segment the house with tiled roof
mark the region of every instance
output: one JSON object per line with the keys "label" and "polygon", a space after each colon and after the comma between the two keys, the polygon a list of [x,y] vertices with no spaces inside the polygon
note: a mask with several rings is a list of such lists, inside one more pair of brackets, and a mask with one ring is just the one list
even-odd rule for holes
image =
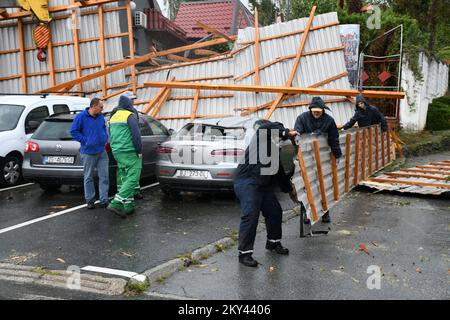
{"label": "house with tiled roof", "polygon": [[198,21],[211,27],[227,35],[231,35],[236,34],[238,29],[250,26],[254,27],[254,18],[251,12],[238,0],[210,0],[206,1],[181,2],[175,21],[176,24],[186,32],[186,39],[193,41],[206,37],[209,33],[195,23]]}

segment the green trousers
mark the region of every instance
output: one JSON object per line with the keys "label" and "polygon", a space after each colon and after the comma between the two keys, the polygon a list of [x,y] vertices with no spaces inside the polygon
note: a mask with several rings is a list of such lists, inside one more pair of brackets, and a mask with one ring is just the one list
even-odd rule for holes
{"label": "green trousers", "polygon": [[132,152],[125,153],[112,153],[117,163],[117,193],[111,202],[110,206],[123,209],[128,212],[133,212],[135,207],[134,195],[140,192],[139,182],[142,168],[142,159],[138,157],[136,153]]}

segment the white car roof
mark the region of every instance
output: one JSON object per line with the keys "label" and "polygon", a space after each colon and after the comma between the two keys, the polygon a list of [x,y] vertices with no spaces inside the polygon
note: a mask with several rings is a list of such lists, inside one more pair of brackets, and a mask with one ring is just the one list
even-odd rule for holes
{"label": "white car roof", "polygon": [[89,98],[85,98],[72,96],[56,95],[48,95],[44,98],[40,95],[0,95],[0,104],[6,104],[23,105],[26,107],[38,102],[52,101],[59,100],[57,101],[65,100],[69,103],[86,104],[84,105],[89,106],[90,100]]}
{"label": "white car roof", "polygon": [[223,127],[243,127],[247,128],[252,126],[259,118],[255,117],[247,117],[236,116],[232,117],[218,118],[198,119],[192,122],[194,123],[210,125],[215,125]]}

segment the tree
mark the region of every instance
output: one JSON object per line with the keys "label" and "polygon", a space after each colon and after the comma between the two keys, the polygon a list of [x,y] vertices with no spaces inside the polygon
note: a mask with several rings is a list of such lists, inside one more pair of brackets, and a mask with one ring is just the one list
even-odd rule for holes
{"label": "tree", "polygon": [[279,10],[276,6],[272,1],[273,0],[260,0],[260,3],[255,0],[250,0],[250,2],[252,9],[253,13],[256,7],[258,11],[258,13],[259,23],[264,26],[272,24],[275,22],[277,14]]}
{"label": "tree", "polygon": [[335,11],[338,9],[338,0],[291,0],[292,7],[291,11],[292,15],[292,19],[296,19],[306,17],[308,17],[313,6],[317,6],[316,14],[325,13]]}

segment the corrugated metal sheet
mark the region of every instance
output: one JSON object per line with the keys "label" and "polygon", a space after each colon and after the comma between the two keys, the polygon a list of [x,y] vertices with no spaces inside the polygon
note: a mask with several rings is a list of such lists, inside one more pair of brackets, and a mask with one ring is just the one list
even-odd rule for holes
{"label": "corrugated metal sheet", "polygon": [[[324,179],[327,206],[329,211],[337,202],[334,197],[334,186],[332,172],[331,152],[327,141],[326,136],[302,135],[298,143],[301,149],[316,209],[320,218],[324,213],[321,202],[322,198],[321,195],[317,165],[317,160],[314,153],[313,141],[317,140],[319,144],[320,157],[322,168],[322,175]],[[350,145],[348,191],[352,190],[355,186],[354,182],[355,172],[355,164],[358,165],[358,182],[362,180],[362,151],[363,139],[362,130],[367,130],[366,143],[366,153],[364,165],[365,169],[365,177],[369,177],[369,132],[367,128],[364,129],[352,129],[340,134],[340,144],[343,156],[339,159],[337,166],[338,187],[340,198],[345,195],[346,171],[347,156],[346,151],[347,146],[346,139],[347,134],[351,136]],[[298,161],[295,161],[296,169],[292,181],[295,185],[299,200],[306,206],[308,216],[313,222],[310,204],[307,195],[304,182]],[[376,151],[375,126],[373,126],[372,151],[372,175],[376,170],[376,159],[378,156],[379,170],[383,167],[382,160],[382,155],[381,138],[378,142],[379,146],[377,155]],[[356,163],[356,135],[358,131],[360,135],[360,139],[358,157],[358,162]],[[388,146],[385,142],[385,165],[389,165],[388,158]],[[384,137],[386,143],[386,136]]]}
{"label": "corrugated metal sheet", "polygon": [[[178,80],[229,75],[237,77],[255,69],[254,44],[239,52],[229,59],[200,63],[202,64],[180,66],[176,68],[143,73],[138,76],[138,86],[143,84],[147,81],[169,81],[173,76]],[[346,71],[343,51],[342,50],[319,54],[306,56],[301,59],[292,85],[306,87],[314,84]],[[235,97],[220,99],[205,99],[199,101],[197,114],[201,115],[216,114],[226,114],[237,115],[241,112],[234,108],[258,106],[276,99],[277,94],[245,92],[231,92]],[[268,63],[280,57],[296,54],[303,34],[298,34],[260,42],[260,65]],[[338,25],[309,32],[304,52],[308,52],[322,49],[338,47],[342,45]],[[275,64],[260,71],[260,84],[270,86],[284,86],[293,67],[294,59],[290,59]],[[304,18],[260,28],[260,38],[279,35],[297,30],[305,29],[308,18]],[[193,100],[167,101],[157,116],[165,117],[186,116],[191,114]],[[281,121],[285,126],[293,127],[295,120],[299,114],[307,110],[307,106],[277,109],[270,120]],[[353,115],[354,111],[350,102],[328,103],[337,125],[343,124]],[[239,29],[238,37],[233,50],[245,47],[238,42],[254,40],[254,28]],[[314,27],[338,21],[337,14],[333,12],[315,16],[312,25]],[[204,81],[210,83],[241,84],[254,84],[255,80],[253,75],[236,82],[233,78]],[[346,76],[318,88],[350,89],[350,84]],[[157,94],[160,88],[144,88],[137,91],[138,100],[149,100]],[[175,120],[163,120],[164,125],[177,130],[188,120],[177,119]],[[297,95],[283,102],[288,103],[310,101],[312,97],[305,95]],[[183,90],[177,89],[172,91],[172,96],[194,96],[194,90]],[[222,92],[202,90],[201,95],[219,94]],[[268,109],[260,110],[256,115],[262,117]],[[322,96],[323,100],[343,97]],[[145,104],[136,107],[142,110]],[[114,105],[115,100],[107,105]]]}
{"label": "corrugated metal sheet", "polygon": [[[435,195],[450,194],[450,160],[447,160],[448,165],[448,170],[444,170],[440,168],[437,165],[429,164],[424,167],[415,167],[378,175],[376,179],[387,179],[391,181],[378,181],[374,180],[364,181],[359,184],[382,191],[396,191],[406,193],[429,195]],[[412,183],[413,184],[433,184],[445,186],[449,186],[447,188],[429,185],[411,185],[403,182],[403,181]],[[425,179],[422,175],[428,176]],[[397,174],[401,176],[392,176]],[[443,172],[438,174],[437,173],[439,171]]]}
{"label": "corrugated metal sheet", "polygon": [[[50,25],[53,43],[73,42],[72,19],[71,17],[52,21]],[[84,40],[99,37],[99,14],[91,14],[78,16],[79,34],[79,39]],[[75,59],[74,44],[58,46],[53,48],[55,70],[62,69],[75,68]],[[80,58],[82,67],[101,63],[99,40],[80,43]],[[7,77],[21,74],[20,53],[0,54],[0,77]],[[19,49],[18,26],[0,27],[0,51]],[[120,38],[105,39],[106,62],[117,61],[123,59],[122,43]],[[39,62],[36,57],[39,50],[26,51],[26,73],[49,72],[49,62]],[[120,34],[119,12],[106,12],[104,16],[104,25],[105,35]],[[27,76],[28,93],[42,90],[51,86],[50,77],[46,75]],[[20,78],[0,81],[0,92],[22,92],[22,83]],[[33,24],[26,23],[32,18],[24,18],[24,42],[25,48],[35,47],[32,36]],[[126,82],[125,71],[123,70],[107,76],[107,84],[111,85]],[[76,71],[69,71],[55,74],[56,84],[62,83],[76,78]],[[101,89],[101,79],[96,79],[83,84],[83,91]],[[71,4],[71,0],[49,0],[49,7]],[[94,6],[80,9],[80,13],[97,11],[98,7]],[[82,69],[82,76],[100,70],[100,68]],[[65,16],[73,11],[65,11],[52,14],[52,17]],[[118,3],[104,4],[104,8],[118,7]],[[8,24],[18,20],[8,20],[0,23],[0,25]],[[77,90],[76,86],[73,90]]]}

